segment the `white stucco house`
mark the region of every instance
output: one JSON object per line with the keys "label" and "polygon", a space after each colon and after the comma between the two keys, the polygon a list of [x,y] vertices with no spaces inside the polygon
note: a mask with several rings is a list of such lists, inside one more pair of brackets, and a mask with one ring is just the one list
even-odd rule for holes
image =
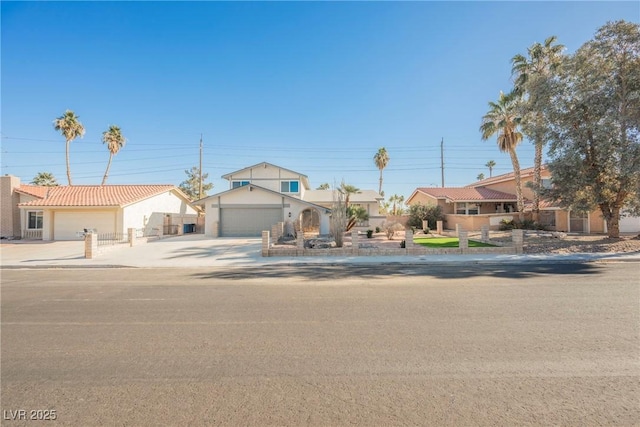
{"label": "white stucco house", "polygon": [[152,234],[153,228],[164,234],[181,234],[185,231],[193,232],[198,221],[199,208],[192,206],[187,196],[174,185],[87,185],[47,187],[21,184],[19,178],[5,175],[2,179],[2,237],[7,237],[50,240],[81,240],[84,229],[93,229],[99,234],[111,233],[115,234],[126,233],[128,228],[142,229],[146,234]]}
{"label": "white stucco house", "polygon": [[[292,227],[298,226],[304,231],[312,231],[321,234],[329,234],[331,209],[334,198],[334,190],[311,190],[307,175],[264,162],[221,176],[229,182],[228,190],[206,197],[194,203],[205,208],[205,234],[212,237],[259,237],[264,230],[271,230],[273,225],[282,222]],[[383,199],[376,191],[364,190],[350,197],[351,204],[357,204],[365,208],[371,217],[366,223],[358,224],[361,228],[370,227],[385,220],[378,213],[379,201]]]}

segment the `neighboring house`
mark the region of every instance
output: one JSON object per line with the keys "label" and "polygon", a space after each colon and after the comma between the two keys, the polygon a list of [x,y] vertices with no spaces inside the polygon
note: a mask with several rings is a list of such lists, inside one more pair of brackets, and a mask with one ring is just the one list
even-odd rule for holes
{"label": "neighboring house", "polygon": [[[484,225],[488,225],[490,229],[497,230],[502,220],[517,219],[516,208],[515,181],[513,172],[482,180],[461,188],[443,188],[431,187],[417,188],[407,200],[408,205],[420,203],[425,204],[439,204],[442,208],[445,215],[445,227],[452,230],[458,225],[467,230],[479,230]],[[548,202],[541,200],[539,222],[551,230],[584,233],[606,233],[606,223],[597,210],[586,214],[563,209]],[[527,183],[533,181],[533,168],[521,169],[521,179],[525,204],[525,214],[529,219],[532,207],[533,191]],[[543,166],[541,173],[543,186],[551,186],[551,173]]]}
{"label": "neighboring house", "polygon": [[107,185],[103,186],[91,185],[46,187],[20,184],[19,178],[10,176],[1,177],[2,219],[2,237],[26,238],[48,240],[78,240],[82,238],[82,232],[86,229],[93,229],[99,234],[111,233],[115,234],[126,233],[128,228],[142,229],[145,233],[180,234],[195,231],[199,209],[193,207],[185,194],[173,185]]}
{"label": "neighboring house", "polygon": [[[221,176],[229,182],[229,189],[194,202],[204,207],[206,213],[205,234],[212,237],[259,237],[264,230],[271,230],[273,225],[283,222],[287,230],[301,229],[306,232],[312,232],[329,235],[331,208],[334,198],[333,190],[311,190],[307,175],[264,162]],[[370,221],[359,225],[364,228],[377,221],[381,223],[384,218],[377,217],[379,202],[382,198],[379,194],[373,191],[363,191],[350,197],[351,203],[365,207],[371,216]]]}

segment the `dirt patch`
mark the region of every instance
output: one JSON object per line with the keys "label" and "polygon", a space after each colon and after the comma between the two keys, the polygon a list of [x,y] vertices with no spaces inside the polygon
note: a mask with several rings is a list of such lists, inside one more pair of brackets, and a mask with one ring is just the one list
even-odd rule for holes
{"label": "dirt patch", "polygon": [[[530,254],[551,253],[563,254],[574,253],[625,253],[640,252],[640,238],[636,235],[623,236],[618,239],[609,238],[605,235],[566,235],[560,238],[552,237],[547,233],[538,234],[534,233],[526,233],[524,241],[524,253]],[[507,243],[511,242],[511,236],[510,232],[493,232],[489,235],[492,241]],[[479,237],[479,232],[477,236],[470,236],[470,238]]]}

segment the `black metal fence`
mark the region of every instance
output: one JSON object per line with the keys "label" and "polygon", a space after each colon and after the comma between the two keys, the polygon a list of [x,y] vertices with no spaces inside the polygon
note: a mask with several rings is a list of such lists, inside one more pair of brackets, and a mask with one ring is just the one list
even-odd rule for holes
{"label": "black metal fence", "polygon": [[127,233],[103,233],[97,235],[97,240],[98,246],[107,246],[121,244],[125,244],[129,242]]}

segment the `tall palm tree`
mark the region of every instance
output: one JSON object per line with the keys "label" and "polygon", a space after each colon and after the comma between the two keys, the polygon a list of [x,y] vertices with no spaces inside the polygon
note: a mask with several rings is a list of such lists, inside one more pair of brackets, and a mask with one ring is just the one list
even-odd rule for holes
{"label": "tall palm tree", "polygon": [[70,163],[69,150],[71,141],[79,137],[82,138],[85,133],[85,129],[74,112],[70,110],[66,110],[64,114],[53,121],[55,131],[60,131],[65,138],[66,142],[66,165],[68,184],[71,187],[72,183],[70,168]]}
{"label": "tall palm tree", "polygon": [[522,213],[524,209],[524,203],[522,191],[520,172],[520,167],[516,152],[516,147],[522,141],[523,136],[519,129],[522,119],[518,114],[519,108],[520,96],[514,92],[505,95],[501,90],[498,102],[488,102],[490,109],[483,117],[480,129],[484,141],[497,134],[497,143],[500,151],[509,153],[513,166],[516,189],[517,205],[518,212]]}
{"label": "tall palm tree", "polygon": [[493,169],[496,165],[495,161],[491,160],[490,160],[484,165],[489,168],[489,173],[491,178],[492,176],[492,171]]}
{"label": "tall palm tree", "polygon": [[528,57],[519,54],[512,57],[512,74],[515,84],[515,91],[523,96],[528,95],[527,101],[529,114],[524,118],[531,123],[533,131],[531,136],[535,145],[534,164],[534,195],[533,204],[534,220],[538,218],[540,201],[539,192],[541,185],[541,170],[543,149],[545,142],[541,129],[541,114],[537,111],[536,104],[539,100],[536,91],[540,81],[548,77],[550,73],[558,67],[562,58],[562,52],[565,47],[561,44],[556,44],[557,36],[552,36],[545,39],[544,44],[536,43],[527,49]]}
{"label": "tall palm tree", "polygon": [[108,163],[101,185],[105,185],[108,175],[112,161],[113,156],[118,153],[121,148],[125,145],[126,141],[125,137],[123,136],[119,127],[115,125],[111,125],[107,131],[103,132],[102,137],[103,143],[107,144],[107,149],[109,150],[110,154]]}
{"label": "tall palm tree", "polygon": [[378,194],[382,194],[383,173],[383,169],[388,165],[389,160],[389,156],[385,148],[381,147],[378,151],[373,158],[375,163],[377,167],[380,171],[379,184],[379,189]]}

